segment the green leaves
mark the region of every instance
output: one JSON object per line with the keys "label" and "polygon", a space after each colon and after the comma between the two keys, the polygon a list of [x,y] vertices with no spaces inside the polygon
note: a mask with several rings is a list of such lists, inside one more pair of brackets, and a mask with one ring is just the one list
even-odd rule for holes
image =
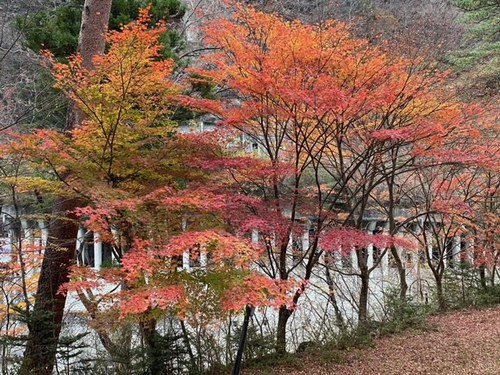
{"label": "green leaves", "polygon": [[474,74],[473,80],[479,81],[484,91],[492,90],[493,96],[498,89],[500,82],[500,3],[495,0],[455,0],[454,5],[466,12],[462,20],[471,26],[466,45],[462,50],[455,52],[452,56],[452,61],[459,69],[471,69]]}

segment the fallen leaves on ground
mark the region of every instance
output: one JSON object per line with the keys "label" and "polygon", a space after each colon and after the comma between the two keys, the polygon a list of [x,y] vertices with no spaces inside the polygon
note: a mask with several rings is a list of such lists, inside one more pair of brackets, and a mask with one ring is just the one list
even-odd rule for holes
{"label": "fallen leaves on ground", "polygon": [[302,375],[380,375],[426,374],[453,375],[500,375],[500,307],[484,309],[458,311],[431,317],[430,322],[433,329],[425,331],[408,331],[402,334],[384,337],[377,339],[373,348],[365,349],[352,349],[347,351],[337,352],[338,358],[331,358],[331,363],[326,364],[327,354],[320,349],[300,359],[300,371],[286,366],[258,370],[244,371],[244,375],[273,374]]}

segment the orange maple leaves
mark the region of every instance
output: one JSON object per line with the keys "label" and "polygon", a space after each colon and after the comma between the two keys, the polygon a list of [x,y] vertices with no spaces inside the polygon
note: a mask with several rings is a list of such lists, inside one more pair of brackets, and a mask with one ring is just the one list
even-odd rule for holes
{"label": "orange maple leaves", "polygon": [[[78,56],[71,57],[68,64],[51,63],[58,87],[86,113],[86,120],[68,136],[47,131],[29,137],[30,151],[34,154],[37,148],[45,146],[42,155],[45,164],[68,172],[64,182],[86,198],[88,206],[78,209],[78,213],[89,229],[100,233],[101,238],[123,253],[118,260],[120,266],[111,272],[107,269],[97,272],[74,267],[71,282],[64,286],[67,291],[103,293],[108,306],[119,311],[122,317],[137,316],[154,311],[165,311],[176,314],[186,314],[198,302],[195,293],[211,293],[215,308],[238,309],[251,299],[235,299],[236,291],[251,285],[256,293],[251,300],[254,304],[266,304],[287,294],[283,288],[272,287],[272,282],[262,283],[255,273],[249,269],[250,262],[260,256],[260,250],[228,229],[225,213],[238,207],[237,200],[219,184],[225,179],[218,175],[220,168],[210,168],[191,160],[212,153],[217,154],[218,143],[212,143],[195,136],[173,136],[175,123],[171,118],[173,107],[179,105],[181,87],[172,80],[173,60],[161,61],[159,37],[165,30],[164,24],[148,29],[149,18],[147,10],[142,12],[139,20],[108,36],[109,51],[94,59],[94,68],[91,72],[83,67]],[[189,274],[182,270],[182,257],[189,253],[191,263],[203,256],[206,260],[204,267]],[[106,282],[110,285],[127,285],[123,290],[110,292],[111,287],[105,288]],[[183,227],[181,223],[186,217],[196,221],[196,225]]]}

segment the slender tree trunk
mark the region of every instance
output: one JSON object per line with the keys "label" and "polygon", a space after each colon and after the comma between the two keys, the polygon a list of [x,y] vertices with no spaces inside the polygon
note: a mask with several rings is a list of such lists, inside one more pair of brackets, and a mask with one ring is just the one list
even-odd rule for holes
{"label": "slender tree trunk", "polygon": [[400,298],[402,302],[406,301],[408,286],[406,278],[406,269],[404,263],[403,263],[395,246],[391,246],[390,250],[395,262],[398,272],[400,288]]}
{"label": "slender tree trunk", "polygon": [[[392,172],[390,176],[387,180],[387,184],[389,196],[389,205],[388,209],[389,217],[389,232],[392,236],[396,234],[396,228],[395,213],[397,205],[396,201],[398,200],[395,193],[395,168],[397,168],[397,153],[392,155],[392,162],[393,168]],[[405,266],[395,246],[393,244],[390,248],[391,255],[393,256],[398,272],[400,291],[400,300],[404,303],[406,301],[408,286],[406,278],[406,271]]]}
{"label": "slender tree trunk", "polygon": [[[122,333],[120,339],[123,340],[118,343],[113,342],[108,334],[101,329],[101,332],[97,332],[100,341],[103,346],[109,354],[113,363],[114,369],[116,372],[122,375],[126,375],[130,373],[131,365],[131,355],[130,351],[128,347],[130,344],[131,336],[126,333]],[[124,327],[123,330],[129,330],[129,327]]]}
{"label": "slender tree trunk", "polygon": [[479,267],[480,283],[482,288],[485,289],[486,289],[487,285],[486,274],[486,268],[484,265],[480,265]]}
{"label": "slender tree trunk", "polygon": [[183,320],[180,320],[180,324],[181,328],[183,341],[189,356],[190,363],[191,367],[191,371],[195,371],[196,367],[197,367],[196,362],[196,360],[193,352],[192,349],[189,337],[185,324]]}
{"label": "slender tree trunk", "polygon": [[[69,199],[57,196],[54,207],[54,217],[49,226],[49,242],[45,250],[39,279],[34,308],[28,323],[29,333],[22,365],[19,374],[24,375],[51,375],[54,366],[58,340],[60,332],[66,298],[64,294],[59,293],[60,288],[68,279],[69,266],[73,263],[78,228],[78,224],[72,212],[82,203],[79,199]],[[79,43],[79,49],[85,66],[89,69],[93,68],[92,56],[104,53],[105,38],[111,7],[112,0],[85,0]],[[72,106],[68,112],[67,130],[73,130],[81,121],[83,115],[78,109]]]}
{"label": "slender tree trunk", "polygon": [[361,280],[361,284],[359,300],[358,323],[361,326],[365,324],[368,319],[368,306],[369,284],[369,273],[365,270],[361,270],[361,274],[360,276]]}
{"label": "slender tree trunk", "polygon": [[440,276],[438,277],[436,277],[436,291],[439,309],[441,310],[445,310],[446,308],[446,302],[444,296],[443,286],[442,281],[442,277]]}
{"label": "slender tree trunk", "polygon": [[335,293],[335,287],[333,279],[330,272],[328,264],[325,266],[325,270],[326,280],[328,287],[329,291],[328,295],[334,309],[335,317],[337,326],[341,332],[345,330],[345,323],[340,309],[338,305]]}
{"label": "slender tree trunk", "polygon": [[278,313],[278,323],[277,327],[276,346],[276,352],[282,354],[286,353],[286,329],[288,320],[291,315],[291,311],[285,306],[281,306]]}
{"label": "slender tree trunk", "polygon": [[241,366],[245,348],[250,320],[253,313],[254,308],[248,304],[245,309],[244,321],[243,323],[240,341],[236,358],[235,363],[233,369],[232,375],[241,375]]}
{"label": "slender tree trunk", "polygon": [[495,280],[496,270],[497,272],[496,267],[496,263],[495,263],[492,268],[490,278],[490,283],[491,287],[494,287],[495,285]]}
{"label": "slender tree trunk", "polygon": [[369,284],[370,273],[368,269],[368,253],[367,249],[357,249],[356,252],[357,261],[360,273],[359,274],[361,281],[361,285],[359,298],[358,303],[359,303],[358,310],[358,326],[363,327],[368,319],[368,306]]}
{"label": "slender tree trunk", "polygon": [[[109,334],[107,329],[98,325],[98,326],[94,328],[97,333],[102,345],[106,349],[110,356],[118,373],[124,375],[128,374],[131,367],[130,345],[131,341],[131,329],[129,325],[126,325],[120,328],[120,337],[114,343]],[[82,303],[85,307],[92,321],[93,321],[97,318],[98,308],[97,303],[86,296],[84,292],[79,292],[78,295]]]}

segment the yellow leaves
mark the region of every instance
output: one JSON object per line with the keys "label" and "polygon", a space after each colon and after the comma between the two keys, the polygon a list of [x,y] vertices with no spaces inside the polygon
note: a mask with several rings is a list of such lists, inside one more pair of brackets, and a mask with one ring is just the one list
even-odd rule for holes
{"label": "yellow leaves", "polygon": [[65,195],[67,191],[64,186],[60,181],[50,180],[46,178],[38,177],[19,176],[15,177],[7,177],[0,179],[0,182],[11,185],[17,187],[17,192],[22,193],[29,192],[35,190],[42,192]]}
{"label": "yellow leaves", "polygon": [[104,54],[94,58],[94,69],[88,70],[83,65],[79,55],[68,58],[68,64],[55,64],[48,54],[58,86],[87,116],[71,133],[71,137],[46,133],[46,140],[36,143],[45,147],[45,162],[55,156],[58,160],[52,164],[72,174],[68,181],[82,191],[92,192],[92,187],[104,183],[113,188],[119,187],[134,191],[144,186],[141,178],[157,177],[157,173],[148,173],[147,168],[157,169],[161,164],[150,162],[162,156],[162,152],[157,152],[168,140],[177,125],[169,119],[174,107],[178,105],[178,96],[182,88],[171,79],[175,64],[173,60],[161,60],[160,52],[163,47],[158,38],[167,30],[163,22],[150,29],[149,25],[150,17],[147,9],[142,11],[138,21],[123,27],[122,31],[108,33],[109,50]]}
{"label": "yellow leaves", "polygon": [[20,329],[24,330],[26,326],[17,326],[15,322],[6,323],[4,319],[12,313],[14,308],[25,310],[28,305],[33,303],[34,299],[34,294],[37,287],[40,267],[42,260],[41,251],[40,247],[25,240],[19,243],[10,245],[10,255],[3,254],[0,266],[0,330],[9,330],[0,333],[4,333],[15,334]]}
{"label": "yellow leaves", "polygon": [[81,59],[78,55],[71,57],[68,64],[60,64],[52,63],[53,73],[57,81],[56,86],[62,89],[67,96],[71,98],[90,119],[107,136],[114,128],[139,121],[146,117],[150,123],[162,115],[169,114],[173,97],[178,94],[180,89],[169,77],[173,71],[175,63],[171,60],[159,61],[161,46],[159,39],[160,35],[166,31],[165,25],[159,24],[153,29],[148,29],[146,23],[149,16],[144,15],[137,22],[124,27],[123,31],[109,33],[108,40],[110,47],[106,54],[94,58],[94,70],[89,70],[83,67]]}

